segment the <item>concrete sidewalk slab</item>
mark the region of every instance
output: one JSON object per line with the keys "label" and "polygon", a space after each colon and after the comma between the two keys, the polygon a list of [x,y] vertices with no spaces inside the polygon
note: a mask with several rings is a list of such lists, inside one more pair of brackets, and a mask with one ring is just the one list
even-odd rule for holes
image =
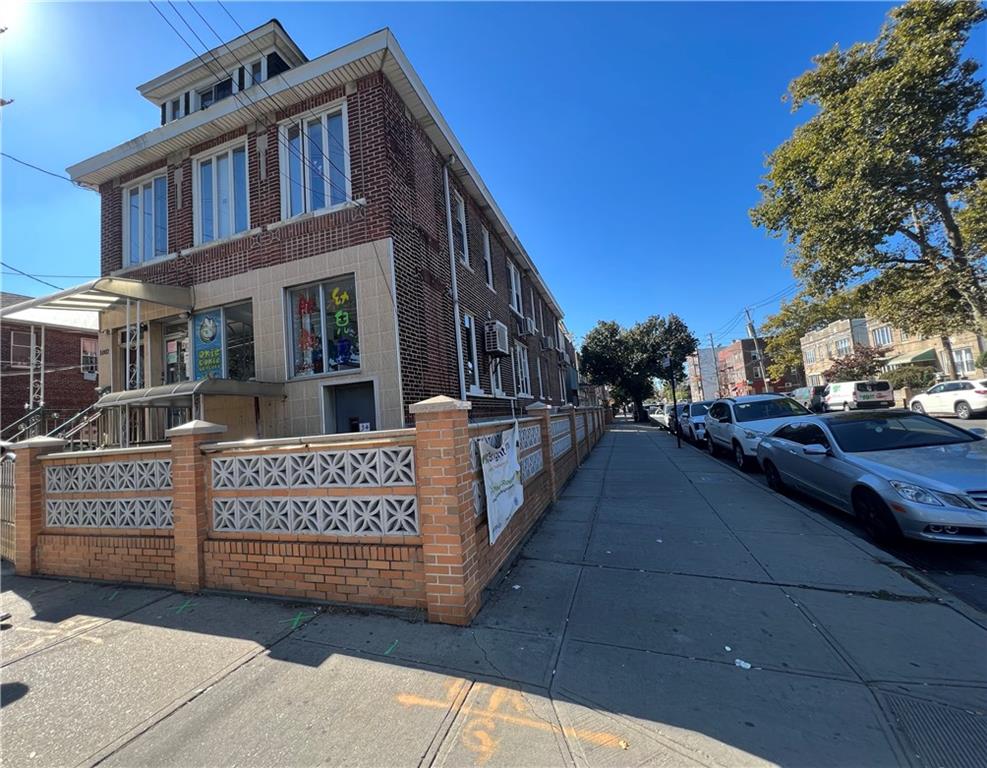
{"label": "concrete sidewalk slab", "polygon": [[564,497],[555,502],[546,516],[546,520],[550,519],[579,522],[589,522],[593,519],[597,504],[597,499],[584,497]]}
{"label": "concrete sidewalk slab", "polygon": [[589,539],[591,524],[587,522],[575,522],[552,517],[543,521],[527,543],[524,550],[524,557],[534,559],[576,563],[581,562]]}
{"label": "concrete sidewalk slab", "polygon": [[598,523],[594,528],[585,560],[588,563],[667,572],[690,573],[741,579],[764,580],[767,573],[729,531],[685,528],[632,526]]}
{"label": "concrete sidewalk slab", "polygon": [[250,767],[340,765],[415,765],[425,754],[468,684],[457,677],[336,653],[327,654],[325,647],[288,639],[280,644],[280,659],[262,654],[220,685],[210,689],[136,741],[123,747],[103,764],[131,768],[150,766],[234,765]]}
{"label": "concrete sidewalk slab", "polygon": [[776,581],[791,584],[866,591],[884,590],[899,595],[928,597],[928,591],[899,574],[841,537],[759,532],[737,532],[738,537]]}
{"label": "concrete sidewalk slab", "polygon": [[[569,638],[733,664],[738,657],[763,668],[807,672],[852,679],[854,674],[779,587],[705,578],[599,569],[586,569],[569,620]],[[633,602],[622,598],[626,595],[635,595]]]}
{"label": "concrete sidewalk slab", "polygon": [[473,625],[545,635],[558,635],[562,630],[580,571],[579,566],[545,561],[522,559],[493,591],[484,607],[474,620]]}
{"label": "concrete sidewalk slab", "polygon": [[[663,764],[652,757],[657,747],[680,758],[665,757],[665,765],[690,764],[732,766],[773,764],[799,766],[896,766],[905,762],[867,689],[860,684],[758,669],[744,670],[735,666],[573,642],[564,647],[557,674],[556,707],[565,726],[609,731],[627,722],[629,746],[618,765]],[[587,765],[607,764],[587,757]]]}
{"label": "concrete sidewalk slab", "polygon": [[[791,588],[790,593],[844,652],[865,679],[877,681],[908,681],[987,684],[987,632],[946,606],[933,602],[918,603],[910,601]],[[983,701],[987,704],[987,690],[983,690]]]}
{"label": "concrete sidewalk slab", "polygon": [[[470,676],[483,676],[534,685],[547,685],[550,677],[550,665],[555,653],[556,641],[552,638],[482,627],[463,628],[405,620],[395,617],[330,612],[322,614],[306,624],[292,635],[292,639],[320,644],[345,653],[356,653],[390,663],[424,666]],[[281,644],[268,652],[274,657],[280,656]]]}
{"label": "concrete sidewalk slab", "polygon": [[5,764],[70,765],[86,761],[129,731],[178,703],[219,674],[246,659],[288,631],[286,623],[299,609],[279,603],[204,596],[194,598],[173,594],[119,620],[105,623],[2,668],[3,685],[18,683],[26,688],[24,695],[4,708],[4,721],[17,726],[4,729],[3,752]]}

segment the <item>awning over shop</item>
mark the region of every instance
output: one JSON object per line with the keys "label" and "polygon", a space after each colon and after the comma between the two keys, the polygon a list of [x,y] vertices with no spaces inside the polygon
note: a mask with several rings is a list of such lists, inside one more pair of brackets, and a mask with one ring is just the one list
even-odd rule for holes
{"label": "awning over shop", "polygon": [[103,277],[66,290],[5,307],[0,312],[0,317],[30,322],[31,311],[36,309],[99,312],[125,305],[129,301],[148,302],[189,311],[193,308],[193,294],[190,288],[149,283],[124,278]]}
{"label": "awning over shop", "polygon": [[899,355],[885,361],[884,365],[896,367],[908,364],[925,363],[934,364],[937,360],[935,350],[931,348],[918,352]]}
{"label": "awning over shop", "polygon": [[127,406],[179,407],[190,405],[194,395],[214,395],[252,397],[280,397],[284,395],[284,384],[273,382],[243,381],[213,378],[194,381],[188,381],[149,388],[119,391],[106,394],[97,401],[96,408],[105,408]]}

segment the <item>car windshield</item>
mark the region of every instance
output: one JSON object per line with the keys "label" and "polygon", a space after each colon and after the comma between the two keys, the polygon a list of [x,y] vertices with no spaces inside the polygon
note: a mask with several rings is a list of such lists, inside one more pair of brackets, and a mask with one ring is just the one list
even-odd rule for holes
{"label": "car windshield", "polygon": [[690,407],[690,416],[701,416],[706,414],[708,410],[711,403],[705,402],[699,403],[693,403]]}
{"label": "car windshield", "polygon": [[774,398],[734,404],[734,410],[737,422],[743,422],[805,415],[811,412],[795,401],[787,397]]}
{"label": "car windshield", "polygon": [[841,449],[849,453],[891,450],[972,442],[979,438],[942,421],[917,414],[897,414],[885,416],[876,415],[871,418],[829,422],[829,427]]}
{"label": "car windshield", "polygon": [[857,384],[857,390],[863,392],[879,392],[888,391],[890,388],[890,383],[886,381],[877,381],[873,382],[861,382]]}

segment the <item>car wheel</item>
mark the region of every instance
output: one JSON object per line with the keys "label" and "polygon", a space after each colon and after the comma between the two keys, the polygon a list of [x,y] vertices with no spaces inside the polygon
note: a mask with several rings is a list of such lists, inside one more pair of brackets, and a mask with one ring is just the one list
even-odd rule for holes
{"label": "car wheel", "polygon": [[921,402],[913,402],[911,406],[911,410],[916,413],[921,414],[925,414],[925,409]]}
{"label": "car wheel", "polygon": [[968,403],[964,401],[959,401],[953,406],[957,417],[962,420],[967,420],[971,418],[972,410]]}
{"label": "car wheel", "polygon": [[862,489],[855,492],[853,496],[853,508],[856,515],[869,537],[878,544],[884,544],[891,543],[901,538],[901,530],[895,518],[884,502],[874,491]]}
{"label": "car wheel", "polygon": [[786,487],[777,468],[770,460],[764,462],[763,467],[767,484],[771,489],[779,493],[784,493]]}
{"label": "car wheel", "polygon": [[707,431],[706,444],[707,450],[710,456],[715,457],[718,455],[718,449],[713,439]]}
{"label": "car wheel", "polygon": [[733,445],[734,451],[734,458],[736,466],[742,471],[746,471],[748,467],[748,459],[742,447],[739,443],[735,442]]}

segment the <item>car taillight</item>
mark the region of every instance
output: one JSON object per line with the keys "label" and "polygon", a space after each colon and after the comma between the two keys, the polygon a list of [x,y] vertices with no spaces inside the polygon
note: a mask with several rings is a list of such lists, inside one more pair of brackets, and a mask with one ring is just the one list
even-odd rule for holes
{"label": "car taillight", "polygon": [[975,393],[979,395],[987,395],[987,389],[978,389],[973,391],[975,392]]}

